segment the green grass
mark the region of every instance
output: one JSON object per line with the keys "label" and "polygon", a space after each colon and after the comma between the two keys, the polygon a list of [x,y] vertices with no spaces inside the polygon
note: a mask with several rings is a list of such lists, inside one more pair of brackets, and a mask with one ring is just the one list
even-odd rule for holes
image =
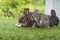
{"label": "green grass", "polygon": [[17,23],[17,18],[3,18],[5,17],[2,18],[1,16],[0,21],[0,40],[60,40],[60,26],[59,28],[60,25],[57,27],[44,28],[37,28],[27,27],[23,27],[19,28],[15,26],[15,23]]}

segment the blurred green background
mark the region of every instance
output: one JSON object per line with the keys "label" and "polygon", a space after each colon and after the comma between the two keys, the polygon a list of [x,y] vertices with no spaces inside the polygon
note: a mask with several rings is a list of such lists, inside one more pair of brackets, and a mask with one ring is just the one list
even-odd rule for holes
{"label": "blurred green background", "polygon": [[21,14],[24,8],[29,8],[31,12],[32,11],[36,9],[37,9],[41,12],[44,12],[45,2],[45,0],[0,0],[0,16],[9,17],[13,16],[14,17],[15,16],[16,17]]}

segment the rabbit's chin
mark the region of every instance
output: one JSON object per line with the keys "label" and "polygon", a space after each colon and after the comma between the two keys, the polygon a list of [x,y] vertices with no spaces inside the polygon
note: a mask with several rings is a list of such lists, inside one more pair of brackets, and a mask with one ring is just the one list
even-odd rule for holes
{"label": "rabbit's chin", "polygon": [[16,23],[15,26],[20,27],[22,26],[22,24]]}

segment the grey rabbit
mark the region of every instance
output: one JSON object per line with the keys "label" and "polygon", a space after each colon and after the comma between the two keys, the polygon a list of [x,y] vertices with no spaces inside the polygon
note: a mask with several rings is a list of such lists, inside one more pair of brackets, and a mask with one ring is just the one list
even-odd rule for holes
{"label": "grey rabbit", "polygon": [[49,21],[50,23],[48,16],[44,14],[40,13],[36,10],[33,12],[32,11],[31,18],[30,16],[32,23],[32,27],[49,27]]}

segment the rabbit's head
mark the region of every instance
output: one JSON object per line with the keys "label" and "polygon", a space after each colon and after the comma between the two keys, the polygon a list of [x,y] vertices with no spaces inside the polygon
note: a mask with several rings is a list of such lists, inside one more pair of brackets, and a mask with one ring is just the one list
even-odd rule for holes
{"label": "rabbit's head", "polygon": [[51,16],[56,16],[56,11],[52,9],[51,12]]}

